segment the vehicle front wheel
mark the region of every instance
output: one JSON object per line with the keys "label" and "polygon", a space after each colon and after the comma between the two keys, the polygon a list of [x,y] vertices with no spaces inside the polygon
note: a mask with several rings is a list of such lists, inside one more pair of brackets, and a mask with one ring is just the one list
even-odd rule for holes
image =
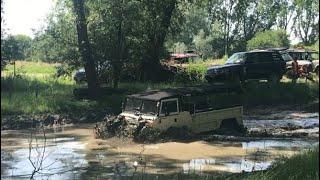
{"label": "vehicle front wheel", "polygon": [[272,84],[278,84],[279,83],[281,78],[280,77],[278,74],[271,74],[268,79],[268,82]]}

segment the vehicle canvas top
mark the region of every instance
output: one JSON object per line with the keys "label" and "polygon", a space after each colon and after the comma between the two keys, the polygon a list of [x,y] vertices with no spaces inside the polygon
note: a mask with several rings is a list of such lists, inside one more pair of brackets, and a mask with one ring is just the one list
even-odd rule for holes
{"label": "vehicle canvas top", "polygon": [[242,90],[239,84],[228,84],[222,83],[220,84],[216,83],[218,84],[208,85],[202,85],[186,87],[178,88],[169,88],[160,90],[156,90],[148,91],[141,93],[129,95],[127,97],[135,98],[139,99],[155,101],[159,101],[163,99],[173,98],[178,97],[186,97],[200,95],[204,95],[213,93],[217,93],[238,92],[242,92]]}

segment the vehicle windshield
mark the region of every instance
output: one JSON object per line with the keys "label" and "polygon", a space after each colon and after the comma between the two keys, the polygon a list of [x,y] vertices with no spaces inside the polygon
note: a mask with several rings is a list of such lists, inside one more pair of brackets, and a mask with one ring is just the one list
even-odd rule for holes
{"label": "vehicle windshield", "polygon": [[319,54],[315,52],[312,52],[311,55],[311,60],[319,60]]}
{"label": "vehicle windshield", "polygon": [[292,61],[293,60],[291,56],[287,53],[283,52],[285,53],[281,53],[281,55],[285,62],[286,61],[287,62],[288,61]]}
{"label": "vehicle windshield", "polygon": [[240,53],[234,53],[231,57],[230,56],[226,62],[226,64],[237,64],[243,62],[244,58],[244,53],[242,52]]}
{"label": "vehicle windshield", "polygon": [[142,102],[141,111],[139,112],[146,114],[150,114],[155,115],[157,112],[157,102],[153,101],[149,101],[145,100]]}
{"label": "vehicle windshield", "polygon": [[133,98],[127,98],[125,109],[125,111],[137,111],[144,114],[150,114],[155,115],[157,112],[157,102],[154,101],[144,100]]}
{"label": "vehicle windshield", "polygon": [[142,100],[141,100],[134,98],[127,98],[125,109],[125,111],[140,111]]}

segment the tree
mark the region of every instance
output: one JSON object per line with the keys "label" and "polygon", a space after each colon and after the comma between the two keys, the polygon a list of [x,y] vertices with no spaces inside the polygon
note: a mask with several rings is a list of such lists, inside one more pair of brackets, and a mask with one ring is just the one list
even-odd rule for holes
{"label": "tree", "polygon": [[[290,28],[289,25],[290,21],[292,21],[294,16],[295,11],[295,7],[293,3],[293,0],[280,0],[279,2],[280,10],[277,19],[277,27],[286,31]],[[290,36],[291,32],[291,30],[289,33]]]}
{"label": "tree", "polygon": [[4,13],[3,6],[3,0],[1,0],[1,72],[3,68],[6,64],[8,59],[7,58],[4,52],[5,52],[4,49],[4,42],[3,40],[5,36],[4,21],[3,17]]}
{"label": "tree", "polygon": [[280,47],[288,47],[290,46],[290,42],[288,38],[286,31],[282,30],[268,30],[266,31],[257,33],[252,39],[248,41],[248,45],[247,48],[248,50],[257,49],[269,48]]}
{"label": "tree", "polygon": [[97,76],[95,66],[94,60],[92,56],[92,54],[87,33],[87,27],[85,17],[84,4],[83,0],[73,0],[74,9],[76,16],[76,23],[78,39],[79,50],[81,54],[82,58],[85,63],[85,69],[88,87],[89,96],[92,97],[97,97],[99,88],[99,84],[97,80]]}
{"label": "tree", "polygon": [[212,38],[210,36],[206,36],[205,31],[201,29],[198,34],[199,35],[194,36],[193,42],[195,45],[196,50],[200,53],[203,59],[207,59],[208,57],[212,56],[213,49],[212,48]]}
{"label": "tree", "polygon": [[296,8],[296,15],[294,18],[294,31],[296,36],[300,38],[305,45],[309,45],[314,44],[317,39],[319,35],[319,1],[317,0],[316,1],[312,0],[294,0],[294,5]]}
{"label": "tree", "polygon": [[142,6],[144,7],[143,12],[144,10],[144,16],[145,34],[147,38],[145,46],[146,50],[143,57],[142,62],[142,66],[141,70],[143,73],[143,77],[140,79],[155,81],[160,81],[164,75],[161,70],[162,70],[160,63],[160,58],[164,51],[165,51],[164,46],[165,39],[170,25],[172,16],[177,4],[177,0],[165,0],[161,1],[155,0],[143,0]]}
{"label": "tree", "polygon": [[31,45],[31,38],[25,35],[13,35],[15,36],[10,35],[9,36],[3,39],[2,52],[4,57],[9,60],[24,60],[28,58],[29,54],[29,49]]}

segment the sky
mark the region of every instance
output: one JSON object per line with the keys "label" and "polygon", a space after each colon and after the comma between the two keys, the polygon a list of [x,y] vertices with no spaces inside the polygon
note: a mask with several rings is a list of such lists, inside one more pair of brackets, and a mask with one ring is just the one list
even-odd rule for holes
{"label": "sky", "polygon": [[49,12],[54,6],[54,0],[4,0],[3,5],[4,14],[3,16],[5,23],[5,27],[7,30],[7,34],[14,34],[12,35],[20,34],[24,34],[34,38],[34,35],[31,29],[38,29],[44,24],[44,20],[46,16]]}
{"label": "sky", "polygon": [[[46,16],[54,6],[54,0],[4,0],[3,9],[4,9],[4,13],[3,17],[5,21],[5,27],[7,30],[7,34],[14,34],[12,35],[20,34],[24,34],[29,36],[33,38],[34,36],[32,29],[38,29],[46,24],[44,20]],[[291,40],[292,44],[296,44],[299,41],[292,33],[289,39]]]}

